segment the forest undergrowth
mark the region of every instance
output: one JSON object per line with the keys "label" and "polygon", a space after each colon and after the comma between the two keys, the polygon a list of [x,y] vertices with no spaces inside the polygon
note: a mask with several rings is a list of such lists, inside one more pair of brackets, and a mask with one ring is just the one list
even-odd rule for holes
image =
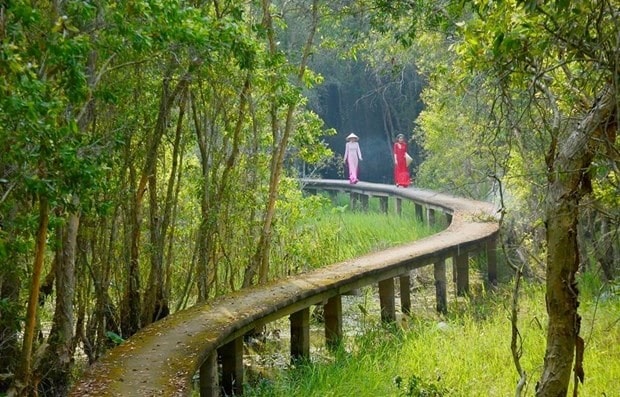
{"label": "forest undergrowth", "polygon": [[[396,324],[380,324],[378,290],[368,287],[351,296],[343,296],[344,339],[338,351],[330,351],[323,344],[323,324],[313,316],[311,360],[289,365],[286,319],[270,324],[264,340],[247,346],[245,396],[332,396],[336,397],[407,396],[514,396],[518,378],[511,352],[511,330],[510,315],[514,285],[509,276],[497,287],[488,288],[483,281],[484,265],[470,260],[470,297],[457,297],[450,285],[448,315],[440,315],[435,310],[433,275],[430,267],[412,271],[412,312],[410,316],[399,314]],[[616,383],[620,376],[620,293],[618,286],[602,284],[599,276],[586,273],[580,277],[582,326],[581,335],[585,341],[585,382],[579,385],[579,396],[620,396]],[[528,374],[523,396],[535,395],[535,381],[542,371],[546,340],[546,320],[544,283],[525,279],[519,293],[518,325],[520,336],[521,365]],[[355,222],[357,231],[376,229],[376,215],[357,214],[352,218],[343,213],[340,222]],[[380,232],[386,242],[402,237],[402,230],[394,227]],[[352,234],[339,237],[344,247],[355,247]],[[453,279],[449,259],[447,280]]]}
{"label": "forest undergrowth", "polygon": [[[441,316],[434,312],[433,292],[430,286],[412,293],[414,308],[411,316],[400,316],[397,324],[381,325],[377,306],[376,290],[368,289],[355,301],[348,297],[346,313],[353,318],[348,320],[349,329],[340,350],[330,353],[322,346],[315,346],[310,361],[294,366],[275,366],[249,381],[244,391],[249,396],[332,396],[336,397],[357,396],[507,396],[514,395],[518,378],[512,359],[510,348],[511,335],[510,314],[512,283],[507,283],[490,292],[478,287],[478,295],[468,299],[450,297],[449,315]],[[582,333],[586,346],[584,359],[585,381],[579,385],[579,396],[620,396],[617,385],[620,370],[620,293],[611,286],[601,285],[586,275],[581,303]],[[545,324],[544,283],[524,283],[520,295],[518,324],[521,337],[521,362],[528,375],[528,383],[523,395],[533,396],[535,385],[532,380],[539,377],[543,362],[546,333]],[[321,340],[321,324],[315,324],[317,334],[314,340]],[[277,344],[286,350],[287,343],[278,340]]]}

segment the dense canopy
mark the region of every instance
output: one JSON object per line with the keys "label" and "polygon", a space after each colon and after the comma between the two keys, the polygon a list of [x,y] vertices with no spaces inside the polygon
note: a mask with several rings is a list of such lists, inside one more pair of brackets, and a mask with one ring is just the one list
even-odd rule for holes
{"label": "dense canopy", "polygon": [[197,1],[161,0],[36,2],[17,0],[0,3],[0,393],[63,395],[71,384],[76,349],[93,363],[110,347],[150,323],[197,302],[313,267],[306,243],[313,237],[303,225],[313,219],[322,202],[302,195],[296,181],[299,176],[343,177],[342,155],[347,134],[358,134],[365,157],[360,166],[360,179],[392,184],[391,148],[396,134],[406,134],[414,160],[415,185],[495,202],[501,209],[504,258],[518,276],[545,278],[549,336],[538,396],[566,395],[571,374],[583,378],[577,274],[589,271],[605,282],[617,281],[620,264],[620,144],[618,139],[619,1],[613,0],[564,1],[450,1],[366,0],[322,2],[314,0],[240,2],[231,0]]}

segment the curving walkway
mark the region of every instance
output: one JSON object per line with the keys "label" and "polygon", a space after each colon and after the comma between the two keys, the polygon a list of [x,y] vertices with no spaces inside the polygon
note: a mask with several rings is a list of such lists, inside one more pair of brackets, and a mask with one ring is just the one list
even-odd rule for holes
{"label": "curving walkway", "polygon": [[387,185],[361,182],[352,186],[345,180],[301,180],[305,190],[326,190],[350,192],[352,204],[364,206],[368,199],[378,198],[386,212],[392,203],[399,212],[402,200],[414,201],[419,215],[431,222],[439,211],[450,221],[447,229],[428,238],[332,265],[315,271],[227,295],[173,314],[141,330],[121,345],[111,350],[88,370],[72,389],[71,396],[189,396],[198,373],[200,396],[218,396],[222,387],[228,394],[240,394],[243,377],[242,355],[244,334],[260,325],[287,315],[291,318],[291,356],[305,356],[309,355],[307,326],[310,306],[325,303],[327,342],[336,342],[340,336],[341,320],[340,295],[353,289],[378,283],[381,297],[382,318],[389,322],[394,316],[394,278],[399,277],[405,282],[411,269],[433,264],[435,268],[438,310],[445,310],[445,259],[453,258],[457,266],[457,293],[466,294],[468,289],[468,254],[482,253],[488,256],[488,280],[495,282],[495,242],[498,231],[498,225],[492,204],[454,197],[414,188],[403,189]]}

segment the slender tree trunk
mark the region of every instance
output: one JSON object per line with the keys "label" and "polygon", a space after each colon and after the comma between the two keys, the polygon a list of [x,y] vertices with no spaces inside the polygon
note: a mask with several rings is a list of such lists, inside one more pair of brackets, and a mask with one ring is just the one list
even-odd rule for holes
{"label": "slender tree trunk", "polygon": [[[273,100],[271,111],[271,124],[273,140],[272,151],[271,169],[268,200],[264,214],[261,232],[256,250],[244,274],[243,286],[246,287],[254,283],[254,278],[258,274],[258,283],[264,283],[268,280],[271,243],[272,239],[272,225],[275,214],[278,189],[281,177],[285,154],[288,147],[290,136],[294,127],[294,113],[297,107],[297,103],[290,103],[287,110],[284,129],[281,131],[278,115],[277,101]],[[301,80],[305,73],[309,56],[312,49],[314,36],[318,25],[318,0],[313,0],[311,7],[312,21],[300,63],[297,76]],[[271,55],[275,56],[277,52],[277,46],[270,8],[270,1],[262,0],[263,16],[262,24],[266,30]]]}
{"label": "slender tree trunk", "polygon": [[[198,296],[199,302],[207,299],[213,286],[217,281],[217,270],[214,266],[212,259],[216,254],[216,246],[213,242],[213,236],[222,227],[218,220],[225,214],[221,214],[226,197],[232,183],[230,176],[237,165],[240,152],[241,135],[243,131],[251,88],[251,73],[247,72],[244,82],[239,94],[235,126],[225,125],[226,130],[232,130],[232,136],[221,143],[221,147],[215,147],[213,143],[218,130],[214,128],[204,127],[200,120],[196,105],[192,100],[192,116],[201,158],[201,166],[203,179],[201,201],[201,222],[198,232],[198,262],[197,276]],[[216,180],[212,165],[215,161],[217,150],[226,155],[219,157],[223,163],[220,177]]]}
{"label": "slender tree trunk", "polygon": [[[139,247],[141,219],[140,213],[141,209],[135,199],[129,205],[129,221],[127,227],[129,236],[128,240],[129,250],[129,256],[126,268],[126,275],[124,295],[121,304],[121,330],[123,338],[133,335],[140,327],[140,296],[139,251]],[[133,165],[129,164],[130,184],[134,199],[136,195],[136,173]],[[128,152],[126,157],[129,158]]]}
{"label": "slender tree trunk", "polygon": [[612,282],[616,277],[616,268],[614,261],[619,259],[614,254],[614,242],[619,241],[618,230],[613,230],[609,227],[612,223],[607,215],[597,211],[594,215],[601,221],[597,231],[599,238],[596,239],[594,243],[594,254],[607,281]]}
{"label": "slender tree trunk", "polygon": [[[142,327],[141,321],[142,315],[140,289],[140,272],[139,259],[143,203],[149,180],[154,174],[156,170],[156,164],[162,139],[166,130],[172,105],[181,92],[185,90],[189,82],[190,74],[186,73],[177,84],[174,90],[170,91],[169,83],[174,70],[171,65],[166,71],[162,80],[162,90],[157,120],[153,132],[149,138],[147,144],[146,159],[133,198],[131,213],[131,223],[132,227],[130,257],[125,295],[123,301],[122,329],[124,337],[130,337]],[[170,65],[175,64],[171,60]]]}
{"label": "slender tree trunk", "polygon": [[47,197],[41,196],[39,199],[39,219],[38,228],[35,246],[35,255],[30,288],[30,292],[25,323],[20,366],[9,395],[27,396],[33,392],[31,382],[32,354],[37,313],[39,289],[45,254],[48,224],[49,220],[49,206]]}
{"label": "slender tree trunk", "polygon": [[67,224],[63,228],[60,260],[55,269],[56,277],[56,302],[53,323],[47,342],[46,350],[36,371],[40,380],[39,391],[43,395],[66,395],[72,377],[71,370],[74,353],[73,337],[74,321],[74,307],[73,302],[75,286],[75,268],[79,222],[79,214],[75,212],[69,214]]}
{"label": "slender tree trunk", "polygon": [[168,232],[172,211],[174,196],[176,175],[180,172],[178,168],[185,110],[187,90],[183,90],[181,97],[172,157],[172,166],[168,180],[164,202],[163,211],[159,211],[159,201],[157,189],[157,172],[155,171],[149,176],[150,218],[151,258],[151,267],[145,295],[145,300],[143,310],[143,326],[165,317],[169,314],[168,293],[165,288],[166,287],[164,266],[165,238]]}
{"label": "slender tree trunk", "polygon": [[159,210],[158,180],[158,168],[156,165],[148,178],[149,208],[149,231],[150,245],[149,249],[150,265],[148,280],[145,287],[144,300],[142,306],[142,316],[141,325],[145,326],[156,320],[158,315],[157,302],[162,296],[163,278],[163,260],[162,215]]}
{"label": "slender tree trunk", "polygon": [[[179,197],[183,173],[178,171],[174,195],[173,204],[170,221],[171,227],[170,233],[168,235],[164,269],[165,273],[165,290],[168,295],[166,298],[168,301],[172,290],[172,264],[176,260],[175,249],[175,245],[176,223],[179,204]],[[178,165],[179,169],[183,169],[184,159],[185,143],[183,143],[179,154]],[[193,260],[189,267],[193,268]],[[182,302],[182,299],[178,299],[179,303]]]}
{"label": "slender tree trunk", "polygon": [[[92,311],[88,317],[84,339],[84,348],[90,364],[96,361],[105,351],[109,344],[109,339],[106,335],[106,331],[112,331],[118,334],[122,334],[121,327],[116,316],[116,311],[108,293],[110,285],[112,264],[115,257],[115,247],[121,234],[119,230],[121,224],[125,224],[120,206],[116,206],[111,215],[105,215],[100,219],[96,219],[93,233],[99,237],[92,239],[100,243],[92,242],[91,263],[98,263],[100,266],[88,266],[84,270],[92,282],[94,293],[94,306],[88,306]],[[129,190],[127,174],[129,167],[126,163],[120,170],[119,181],[120,185],[118,191],[123,192]],[[121,198],[111,194],[105,197],[103,201],[120,202]],[[127,235],[123,246],[127,249],[129,245]],[[125,253],[124,259],[129,256]],[[128,155],[124,157],[129,161]],[[126,259],[125,263],[130,262]]]}
{"label": "slender tree trunk", "polygon": [[211,207],[212,199],[213,182],[210,177],[209,171],[211,167],[212,159],[212,139],[207,133],[208,127],[201,122],[196,102],[192,94],[191,97],[192,118],[196,135],[196,141],[199,149],[201,162],[201,186],[200,204],[201,212],[200,217],[201,221],[197,233],[196,247],[197,255],[197,272],[196,281],[198,292],[198,301],[204,301],[208,299],[209,291],[209,280],[211,272],[209,268],[209,261],[211,229],[215,224],[215,218],[214,211]]}
{"label": "slender tree trunk", "polygon": [[547,344],[543,372],[537,386],[536,393],[537,397],[566,397],[574,358],[575,388],[583,379],[584,374],[581,360],[583,356],[583,339],[579,336],[581,319],[577,311],[579,291],[576,284],[575,275],[579,268],[579,248],[577,242],[577,223],[580,200],[588,191],[590,184],[588,171],[606,125],[615,121],[616,113],[616,92],[614,86],[610,85],[603,90],[601,95],[586,116],[571,135],[559,145],[557,155],[551,164],[549,175],[549,189],[546,206],[546,225],[548,246],[546,280],[546,299],[549,322],[547,333]]}

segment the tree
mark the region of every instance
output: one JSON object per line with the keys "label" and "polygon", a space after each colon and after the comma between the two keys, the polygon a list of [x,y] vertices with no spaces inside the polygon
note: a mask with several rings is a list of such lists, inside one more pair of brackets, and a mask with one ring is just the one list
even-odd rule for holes
{"label": "tree", "polygon": [[[278,191],[286,152],[289,147],[289,141],[295,128],[295,112],[300,103],[301,97],[296,94],[296,89],[285,81],[280,80],[288,74],[278,76],[277,70],[272,70],[269,79],[272,86],[280,89],[272,93],[270,113],[271,125],[271,156],[268,198],[263,216],[261,230],[255,252],[246,268],[243,285],[248,286],[254,283],[254,277],[258,274],[258,283],[265,283],[269,276],[269,253],[271,248],[272,228]],[[317,27],[320,12],[318,2],[314,0],[309,6],[309,12],[312,16],[305,43],[295,77],[298,82],[306,81],[306,70],[310,54],[314,44],[314,37]],[[268,48],[268,56],[272,58],[273,65],[285,69],[289,66],[282,63],[283,57],[277,48],[275,30],[273,23],[270,2],[262,0],[262,26],[266,33]],[[280,111],[284,112],[284,121],[280,120]],[[281,111],[279,104],[283,104]]]}
{"label": "tree", "polygon": [[[74,350],[80,342],[91,364],[106,350],[172,310],[242,287],[245,260],[260,250],[262,278],[271,271],[272,242],[285,241],[291,232],[285,226],[288,220],[302,217],[277,207],[281,193],[291,206],[304,201],[294,183],[282,183],[298,161],[318,161],[328,152],[320,138],[324,127],[315,114],[303,110],[302,86],[318,78],[311,73],[292,67],[279,50],[269,49],[277,43],[255,19],[271,9],[272,3],[207,2],[109,1],[34,3],[20,0],[0,5],[0,310],[0,374],[0,394],[13,385],[11,394],[62,394],[74,373]],[[287,275],[293,265],[287,264],[277,271]],[[267,239],[258,245],[258,236],[267,229]],[[51,326],[39,320],[53,315]]]}
{"label": "tree", "polygon": [[[0,37],[5,51],[0,66],[3,70],[2,93],[0,117],[3,127],[0,146],[10,149],[10,154],[2,159],[3,167],[13,189],[6,191],[5,198],[11,193],[11,202],[19,216],[28,216],[31,206],[24,206],[24,200],[37,200],[38,218],[33,249],[33,263],[30,274],[29,296],[26,314],[20,362],[13,381],[12,393],[21,395],[32,393],[37,389],[40,379],[33,379],[34,363],[47,357],[46,366],[59,369],[51,377],[51,383],[67,384],[68,372],[73,356],[72,332],[73,320],[72,294],[77,230],[79,222],[80,197],[85,196],[98,182],[94,165],[98,156],[85,155],[91,140],[81,129],[78,121],[84,114],[88,93],[88,83],[84,74],[85,65],[79,61],[89,52],[85,37],[68,18],[64,17],[64,4],[60,2],[34,9],[22,2],[14,2],[9,8],[1,7],[2,20]],[[55,317],[46,349],[37,349],[36,339],[41,278],[46,263],[48,226],[60,228],[65,216],[67,220],[66,233],[57,233],[63,237],[58,249],[62,252],[55,266],[57,288]],[[40,35],[39,31],[48,31],[48,35]],[[23,236],[33,236],[26,231]]]}
{"label": "tree", "polygon": [[[592,193],[592,184],[601,184],[617,192],[616,173],[618,162],[617,120],[618,116],[618,27],[615,22],[620,11],[617,4],[607,1],[593,1],[574,3],[559,1],[544,3],[534,1],[494,2],[472,1],[461,11],[450,2],[421,4],[433,10],[435,17],[430,17],[425,21],[436,22],[450,33],[455,58],[447,72],[448,78],[461,83],[462,94],[477,93],[482,107],[477,107],[489,115],[481,129],[505,155],[493,158],[504,159],[493,176],[498,179],[525,178],[513,167],[517,164],[528,164],[526,179],[541,180],[540,188],[530,183],[529,188],[536,202],[542,203],[545,233],[548,328],[544,367],[536,389],[539,396],[567,395],[572,365],[575,376],[575,392],[583,376],[583,341],[579,335],[581,318],[578,313],[578,273],[581,264],[579,251],[578,222],[584,210],[583,198]],[[390,3],[391,15],[415,12],[404,2]],[[411,37],[428,25],[406,25],[398,37]],[[431,127],[428,113],[423,127]],[[532,231],[537,226],[533,218]]]}

